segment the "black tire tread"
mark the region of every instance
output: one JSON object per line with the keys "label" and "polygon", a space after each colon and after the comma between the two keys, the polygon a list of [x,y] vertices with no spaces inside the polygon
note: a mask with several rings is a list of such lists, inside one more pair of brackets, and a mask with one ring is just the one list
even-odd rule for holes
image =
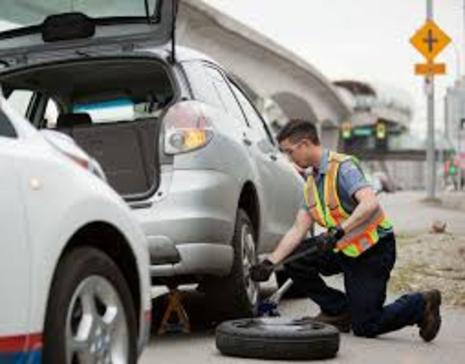
{"label": "black tire tread", "polygon": [[249,332],[244,328],[239,328],[234,325],[234,321],[229,321],[223,323],[217,327],[216,334],[216,345],[219,351],[225,355],[249,358],[276,359],[286,360],[291,359],[297,360],[310,359],[322,359],[335,357],[339,349],[340,341],[340,335],[336,328],[329,325],[322,324],[322,329],[314,331],[308,329],[296,331],[282,331],[269,329],[263,332],[257,331]]}

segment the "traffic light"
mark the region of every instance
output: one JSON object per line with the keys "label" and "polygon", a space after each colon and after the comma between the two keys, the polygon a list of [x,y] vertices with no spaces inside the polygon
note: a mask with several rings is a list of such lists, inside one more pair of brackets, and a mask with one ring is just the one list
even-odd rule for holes
{"label": "traffic light", "polygon": [[458,158],[454,157],[453,157],[446,161],[447,165],[447,171],[450,176],[454,176],[458,174],[459,161]]}
{"label": "traffic light", "polygon": [[386,139],[387,131],[387,127],[385,123],[381,121],[378,121],[376,125],[376,138],[379,139]]}
{"label": "traffic light", "polygon": [[350,139],[352,135],[352,126],[350,122],[343,122],[341,126],[342,136],[343,139]]}

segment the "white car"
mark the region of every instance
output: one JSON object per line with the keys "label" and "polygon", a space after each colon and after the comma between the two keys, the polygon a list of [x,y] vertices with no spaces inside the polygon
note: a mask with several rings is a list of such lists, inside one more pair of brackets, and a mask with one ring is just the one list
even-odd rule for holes
{"label": "white car", "polygon": [[134,363],[148,338],[151,313],[149,278],[149,261],[144,234],[133,221],[127,204],[90,168],[91,161],[66,139],[40,132],[9,106],[2,93],[0,97],[0,293],[0,363]]}

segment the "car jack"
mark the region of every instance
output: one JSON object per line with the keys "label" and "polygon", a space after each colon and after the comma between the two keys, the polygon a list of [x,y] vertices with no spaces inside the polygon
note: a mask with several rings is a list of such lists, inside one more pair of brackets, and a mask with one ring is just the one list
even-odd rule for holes
{"label": "car jack", "polygon": [[[189,318],[182,304],[182,297],[181,293],[177,288],[177,286],[168,286],[169,290],[168,295],[168,304],[163,316],[158,332],[159,336],[165,333],[172,333],[177,332],[190,333],[191,329],[190,325]],[[177,321],[173,323],[170,319],[174,315]]]}

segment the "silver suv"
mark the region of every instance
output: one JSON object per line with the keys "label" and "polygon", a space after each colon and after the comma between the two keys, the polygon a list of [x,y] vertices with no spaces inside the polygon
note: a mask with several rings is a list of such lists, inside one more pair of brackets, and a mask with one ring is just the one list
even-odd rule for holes
{"label": "silver suv", "polygon": [[[36,127],[58,130],[72,136],[79,145],[100,162],[111,186],[128,202],[141,224],[149,242],[153,283],[172,283],[199,282],[208,295],[224,299],[223,306],[230,315],[253,315],[257,303],[258,289],[248,276],[249,266],[257,261],[257,254],[271,251],[292,223],[300,201],[303,180],[284,155],[280,153],[267,125],[241,88],[222,67],[206,56],[185,48],[175,47],[173,40],[177,2],[169,0],[137,0],[131,5],[122,0],[115,0],[110,10],[91,1],[75,2],[72,14],[65,2],[49,1],[50,7],[28,7],[28,16],[21,20],[29,26],[0,33],[0,60],[5,66],[0,77],[7,94],[27,90],[32,94],[25,114]],[[2,7],[4,17],[11,21],[20,10],[35,0],[25,0]],[[54,12],[59,15],[47,14],[44,9]]]}

